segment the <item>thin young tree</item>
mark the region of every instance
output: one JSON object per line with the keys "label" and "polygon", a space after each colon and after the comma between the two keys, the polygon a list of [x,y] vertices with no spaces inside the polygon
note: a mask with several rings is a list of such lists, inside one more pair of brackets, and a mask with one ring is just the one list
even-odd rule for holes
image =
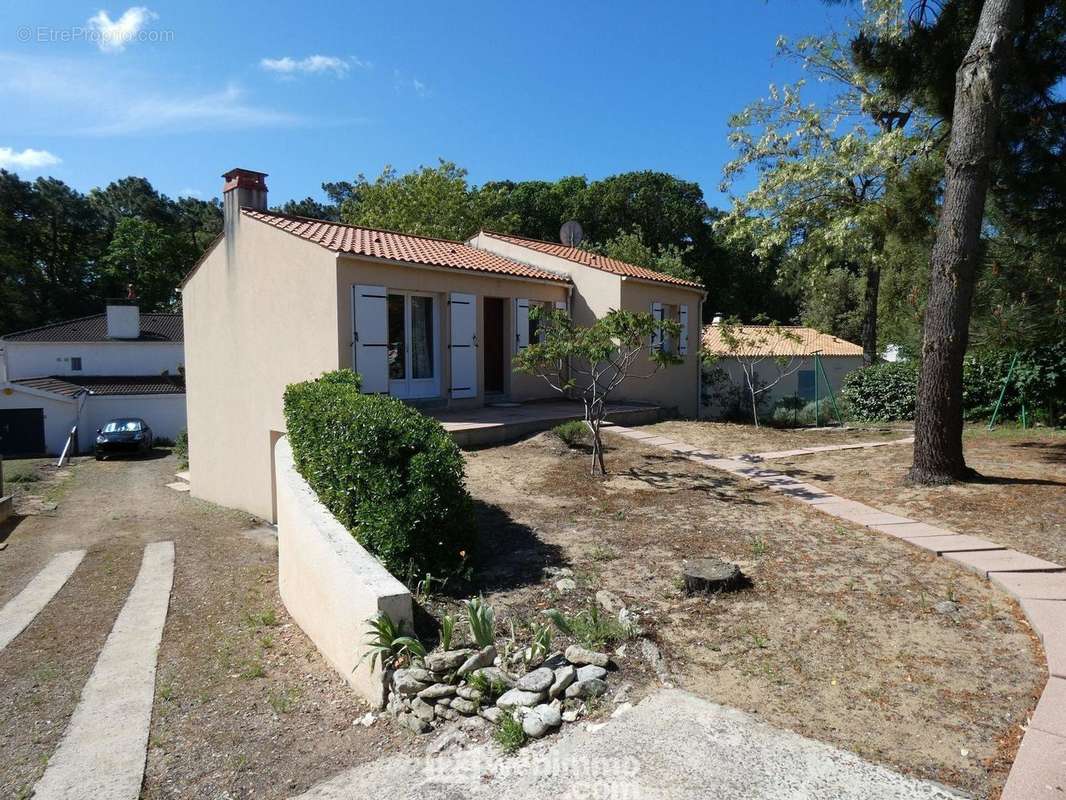
{"label": "thin young tree", "polygon": [[992,165],[996,152],[1001,93],[1012,48],[1013,30],[1021,11],[1022,0],[985,0],[974,38],[956,74],[956,85],[950,141],[946,157],[944,198],[931,259],[931,278],[923,331],[922,360],[916,407],[914,457],[908,478],[917,484],[937,485],[974,476],[965,463],[962,442],[963,360],[967,349],[973,292],[980,258],[980,237]]}
{"label": "thin young tree", "polygon": [[680,323],[670,320],[656,320],[651,314],[613,310],[588,327],[577,326],[564,311],[537,307],[530,310],[531,318],[538,320],[538,339],[516,355],[513,364],[518,371],[539,376],[562,395],[580,398],[584,406],[584,421],[593,437],[591,474],[607,475],[600,429],[606,417],[610,397],[629,380],[649,378],[663,368],[681,363],[681,358],[670,344],[679,341]]}

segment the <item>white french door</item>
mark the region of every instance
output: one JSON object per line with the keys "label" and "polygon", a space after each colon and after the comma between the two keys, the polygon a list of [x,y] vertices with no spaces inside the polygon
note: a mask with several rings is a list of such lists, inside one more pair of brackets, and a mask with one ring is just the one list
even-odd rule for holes
{"label": "white french door", "polygon": [[390,290],[387,293],[387,351],[389,394],[401,398],[417,398],[436,397],[440,395],[439,340],[439,322],[436,296],[428,294]]}

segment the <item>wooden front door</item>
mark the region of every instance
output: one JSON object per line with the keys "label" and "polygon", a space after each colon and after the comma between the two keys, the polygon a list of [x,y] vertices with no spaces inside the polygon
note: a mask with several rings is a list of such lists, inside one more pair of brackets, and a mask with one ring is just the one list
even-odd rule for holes
{"label": "wooden front door", "polygon": [[484,389],[486,393],[500,393],[504,391],[505,360],[506,354],[504,324],[504,300],[500,298],[484,298]]}

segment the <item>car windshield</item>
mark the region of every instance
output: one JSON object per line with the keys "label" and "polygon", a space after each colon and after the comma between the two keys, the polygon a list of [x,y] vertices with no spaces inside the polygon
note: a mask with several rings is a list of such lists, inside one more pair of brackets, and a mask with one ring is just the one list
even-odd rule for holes
{"label": "car windshield", "polygon": [[143,428],[143,424],[140,420],[130,419],[120,419],[108,422],[103,429],[103,433],[136,432],[140,432]]}

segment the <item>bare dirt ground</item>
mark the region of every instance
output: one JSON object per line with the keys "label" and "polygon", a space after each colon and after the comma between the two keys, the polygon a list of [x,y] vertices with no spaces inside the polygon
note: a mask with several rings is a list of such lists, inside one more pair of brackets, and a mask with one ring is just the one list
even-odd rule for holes
{"label": "bare dirt ground", "polygon": [[797,449],[807,447],[900,439],[912,435],[914,426],[906,424],[871,425],[843,428],[781,429],[764,426],[757,428],[752,425],[723,422],[676,420],[669,420],[654,425],[642,426],[640,430],[673,438],[723,456]]}
{"label": "bare dirt ground", "polygon": [[415,745],[414,738],[379,720],[370,729],[352,724],[367,711],[286,614],[276,592],[276,542],[247,515],[222,509],[165,488],[176,470],[176,459],[159,451],[154,461],[78,461],[58,478],[38,464],[43,480],[22,485],[57,502],[57,509],[18,519],[6,531],[6,548],[0,552],[0,605],[8,600],[58,551],[81,547],[90,551],[67,584],[31,625],[0,654],[0,734],[5,744],[0,771],[0,797],[26,798],[58,743],[101,648],[135,578],[145,542],[173,539],[176,546],[175,581],[161,647],[143,798],[285,798],[351,765]]}
{"label": "bare dirt ground", "polygon": [[873,505],[880,509],[981,537],[1041,558],[1066,565],[1066,432],[1047,429],[1002,428],[989,433],[983,426],[969,426],[964,437],[966,462],[981,474],[980,480],[941,487],[918,487],[906,484],[905,476],[911,462],[912,447],[904,446],[817,454],[770,462],[774,467],[825,488],[834,493]]}
{"label": "bare dirt ground", "polygon": [[[1046,679],[1043,656],[1014,603],[979,578],[900,542],[834,521],[758,487],[617,436],[609,439],[609,480],[589,478],[587,455],[568,451],[548,432],[519,444],[467,453],[467,479],[490,539],[483,544],[497,570],[484,577],[487,598],[497,607],[503,625],[542,619],[543,608],[559,607],[572,612],[585,606],[599,588],[611,590],[642,614],[644,628],[660,643],[681,686],[713,700],[758,714],[771,723],[853,751],[869,759],[985,797],[999,795],[1025,722]],[[685,597],[679,581],[683,558],[708,555],[737,561],[753,580],[753,589],[717,597]],[[579,586],[574,592],[559,592],[555,577],[541,577],[543,566],[571,567]],[[722,449],[733,451],[777,449],[782,442],[765,440]],[[651,427],[698,445],[675,422]],[[958,604],[957,612],[939,613],[933,606],[946,599]],[[656,679],[646,675],[633,694],[638,698]],[[629,652],[621,659],[625,673],[634,659]]]}

